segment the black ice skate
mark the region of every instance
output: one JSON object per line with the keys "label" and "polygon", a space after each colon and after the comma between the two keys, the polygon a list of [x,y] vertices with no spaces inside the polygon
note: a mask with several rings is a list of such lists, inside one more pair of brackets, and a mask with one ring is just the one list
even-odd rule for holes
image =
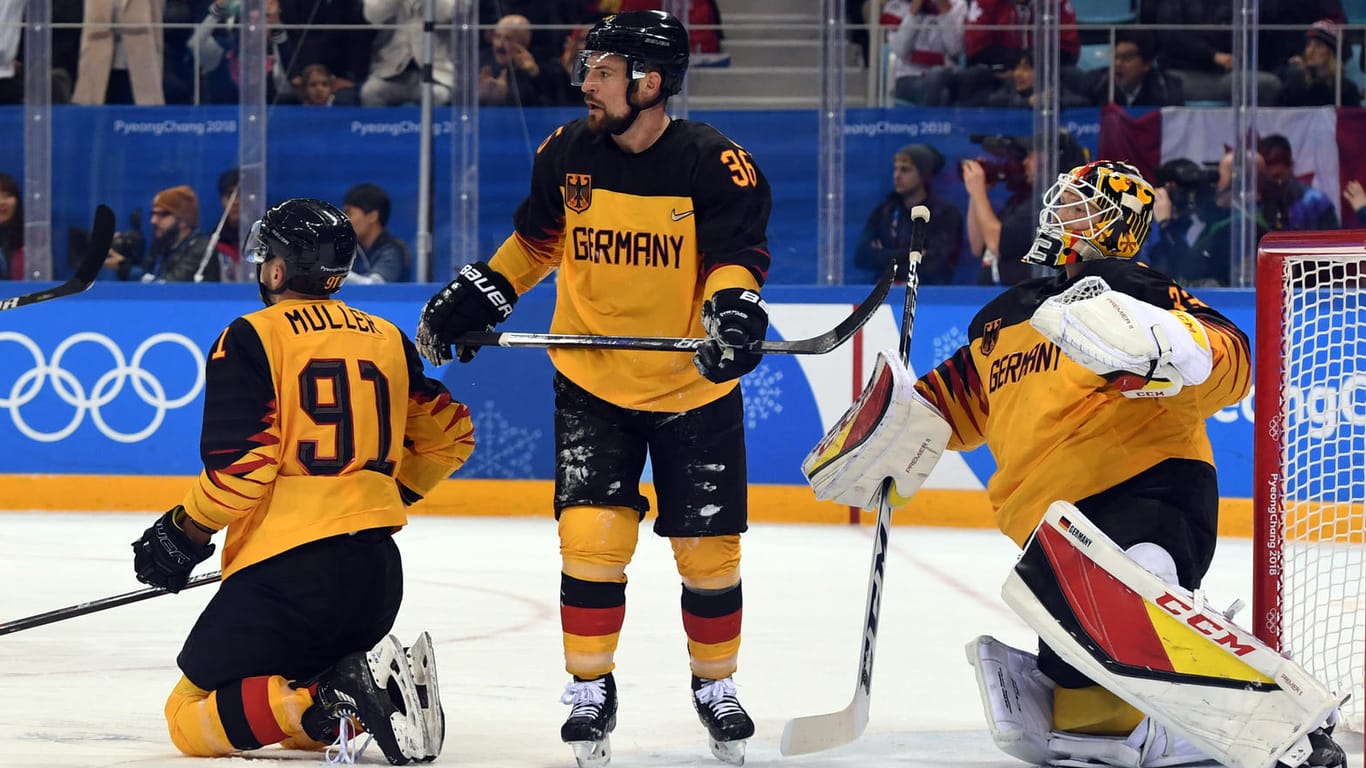
{"label": "black ice skate", "polygon": [[744,764],[746,740],[754,734],[755,728],[754,723],[738,701],[735,685],[731,677],[715,680],[703,679],[694,675],[692,679],[693,703],[702,723],[708,729],[711,751],[719,760],[737,766]]}
{"label": "black ice skate", "polygon": [[[1306,735],[1307,745],[1301,740],[1278,764],[1279,768],[1347,768],[1345,752],[1341,746],[1332,739],[1331,734],[1333,728],[1329,726],[1315,729]],[[1303,760],[1292,767],[1288,760]]]}
{"label": "black ice skate", "polygon": [[356,652],[346,656],[320,678],[314,696],[314,704],[302,717],[305,730],[311,738],[324,743],[335,742],[329,753],[334,749],[350,756],[351,763],[365,747],[351,750],[348,743],[356,735],[350,723],[357,721],[379,746],[389,763],[399,765],[420,760],[427,756],[426,726],[405,651],[392,634],[367,653]]}
{"label": "black ice skate", "polygon": [[603,768],[611,761],[610,734],[616,725],[617,703],[616,686],[611,673],[588,681],[575,676],[567,686],[560,702],[572,706],[571,712],[561,729],[561,739],[573,749],[579,768]]}

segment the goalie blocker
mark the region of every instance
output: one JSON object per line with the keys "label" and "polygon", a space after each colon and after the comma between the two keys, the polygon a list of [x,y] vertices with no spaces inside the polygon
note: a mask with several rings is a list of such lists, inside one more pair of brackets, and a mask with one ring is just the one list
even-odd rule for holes
{"label": "goalie blocker", "polygon": [[[1179,736],[1203,754],[1233,768],[1258,768],[1344,765],[1343,752],[1322,731],[1346,697],[1334,694],[1296,663],[1279,655],[1225,615],[1206,606],[1202,596],[1160,579],[1129,556],[1071,504],[1057,500],[1048,509],[1003,588],[1003,599],[1063,660],[1150,717],[1144,723]],[[1106,739],[1053,732],[1041,738],[1007,733],[1024,752],[1056,764],[1058,747],[1076,751],[1070,740]],[[1147,767],[1192,762],[1190,754],[1146,757],[1152,746],[1137,740],[1131,765]],[[1029,666],[1017,650],[1001,670],[1017,673]],[[1020,757],[1004,744],[993,717],[993,735],[1005,750]],[[1039,717],[1021,719],[1040,724]],[[1108,764],[1126,763],[1102,758]]]}
{"label": "goalie blocker", "polygon": [[885,350],[879,352],[872,376],[860,396],[803,461],[802,468],[818,499],[834,501],[863,509],[875,509],[882,481],[889,477],[894,481],[888,495],[888,503],[894,508],[904,505],[923,484],[942,454],[951,434],[951,428],[935,408],[914,390],[915,379],[895,352]]}

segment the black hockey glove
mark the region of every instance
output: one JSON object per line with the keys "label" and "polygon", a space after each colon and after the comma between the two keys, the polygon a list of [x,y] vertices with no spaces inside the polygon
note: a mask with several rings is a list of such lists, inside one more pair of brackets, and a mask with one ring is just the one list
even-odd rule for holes
{"label": "black hockey glove", "polygon": [[477,345],[457,346],[455,356],[451,349],[456,340],[468,332],[489,331],[510,315],[518,297],[511,283],[503,276],[490,268],[485,261],[462,266],[457,277],[428,301],[423,310],[415,341],[420,352],[431,364],[439,366],[457,357],[462,363],[470,361],[478,349]]}
{"label": "black hockey glove", "polygon": [[157,519],[132,546],[134,550],[134,569],[139,582],[175,593],[184,588],[195,565],[210,557],[216,548],[212,542],[200,545],[190,539],[183,526],[195,524],[187,516],[183,507],[178,505]]}
{"label": "black hockey glove", "polygon": [[697,348],[693,361],[700,374],[710,381],[719,383],[735,379],[753,370],[760,362],[763,353],[742,349],[746,344],[765,339],[768,326],[767,306],[757,292],[739,288],[730,288],[717,291],[711,298],[704,301],[701,314],[702,324],[709,338]]}

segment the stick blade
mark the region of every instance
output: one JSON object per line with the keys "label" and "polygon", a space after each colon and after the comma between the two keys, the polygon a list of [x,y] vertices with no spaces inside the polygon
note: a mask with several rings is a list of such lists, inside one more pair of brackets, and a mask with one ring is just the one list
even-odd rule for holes
{"label": "stick blade", "polygon": [[823,751],[847,744],[857,740],[867,725],[868,711],[865,696],[861,706],[858,694],[845,709],[835,712],[794,718],[785,725],[780,745],[780,753],[786,757]]}

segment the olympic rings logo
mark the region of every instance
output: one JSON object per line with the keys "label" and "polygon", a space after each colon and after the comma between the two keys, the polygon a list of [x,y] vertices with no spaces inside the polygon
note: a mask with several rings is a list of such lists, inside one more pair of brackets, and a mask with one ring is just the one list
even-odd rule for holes
{"label": "olympic rings logo", "polygon": [[[87,412],[100,432],[111,440],[123,443],[135,443],[145,439],[157,431],[169,410],[182,407],[194,400],[203,389],[205,381],[203,353],[189,338],[175,333],[158,333],[144,340],[136,349],[130,359],[126,359],[121,348],[105,335],[94,332],[79,332],[65,339],[57,347],[48,363],[40,347],[23,333],[0,330],[0,343],[13,342],[25,348],[33,358],[34,365],[16,379],[6,397],[0,397],[0,407],[9,409],[11,419],[20,432],[32,440],[40,442],[58,442],[71,435],[82,423]],[[161,380],[141,366],[148,351],[163,343],[178,345],[190,352],[195,374],[194,382],[187,392],[169,399]],[[35,429],[25,421],[20,409],[34,400],[50,379],[57,397],[75,409],[69,422],[57,431],[46,432]],[[123,432],[107,424],[101,409],[115,399],[129,383],[140,399],[156,411],[148,426],[134,432]],[[75,345],[93,343],[106,349],[113,359],[113,367],[101,375],[88,392],[75,375],[62,367],[62,359]]]}

